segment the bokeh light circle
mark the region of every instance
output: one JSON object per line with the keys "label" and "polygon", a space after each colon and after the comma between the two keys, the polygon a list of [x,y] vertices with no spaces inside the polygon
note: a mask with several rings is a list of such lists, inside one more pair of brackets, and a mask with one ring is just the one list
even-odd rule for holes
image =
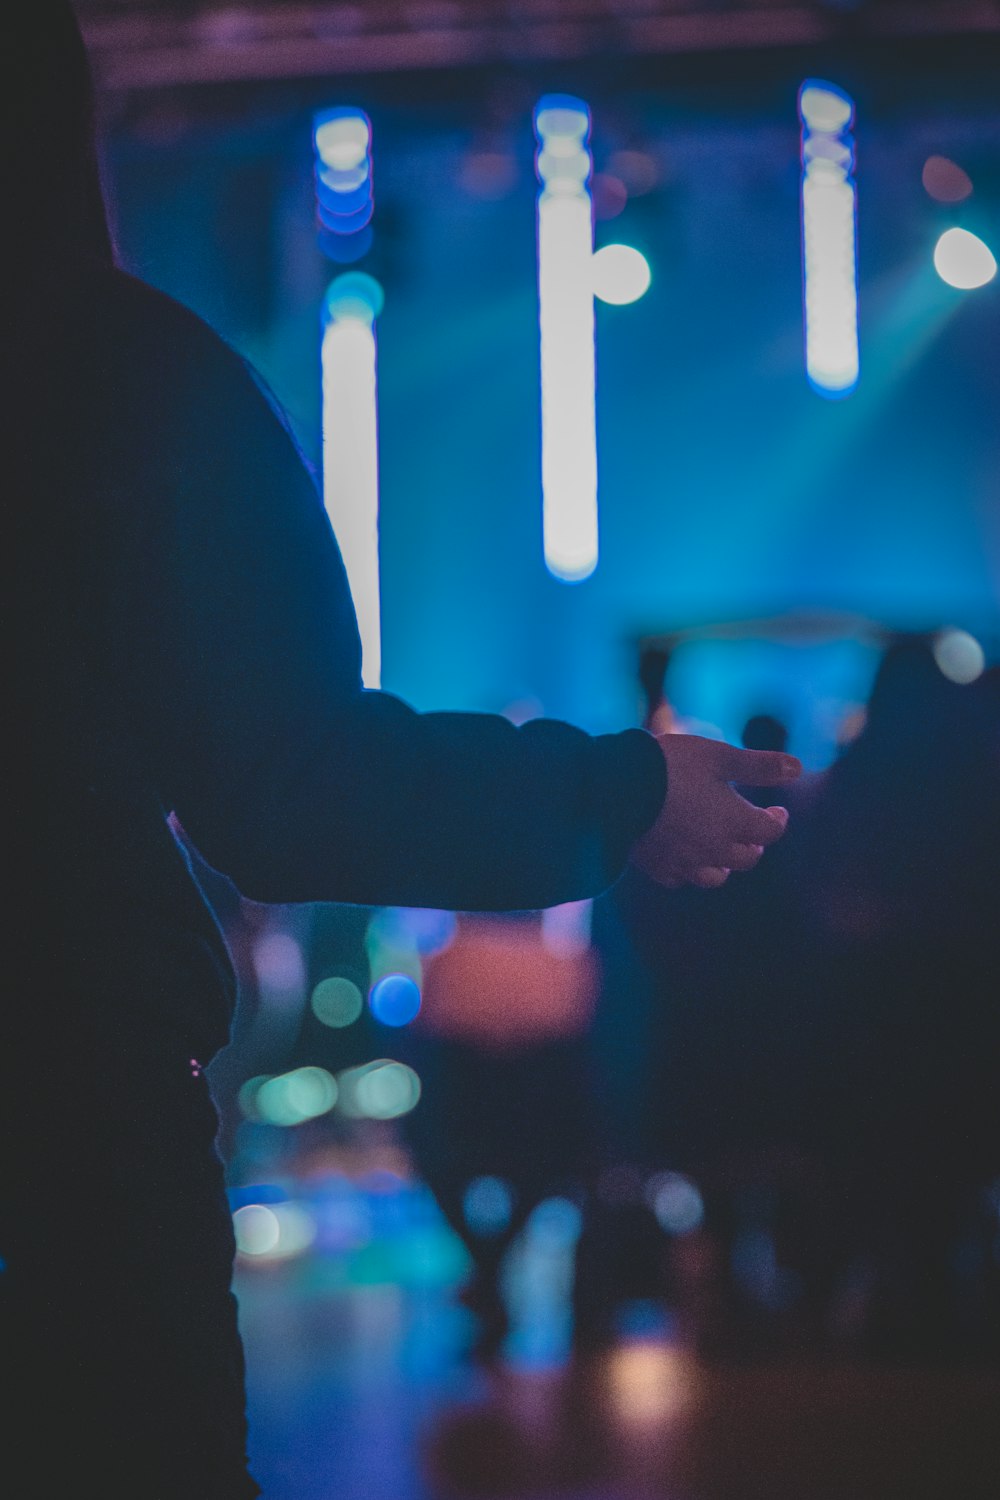
{"label": "bokeh light circle", "polygon": [[273,1210],[263,1205],[256,1204],[243,1206],[233,1214],[234,1234],[238,1251],[245,1256],[259,1256],[269,1254],[276,1249],[280,1235],[279,1221]]}
{"label": "bokeh light circle", "polygon": [[704,1204],[698,1188],[688,1178],[676,1173],[669,1172],[659,1174],[650,1181],[647,1191],[647,1199],[660,1225],[667,1233],[680,1235],[689,1233],[700,1226],[704,1218]]}
{"label": "bokeh light circle", "polygon": [[338,264],[351,265],[364,257],[373,245],[373,232],[370,224],[360,230],[347,234],[328,231],[320,226],[319,241],[327,258]]}
{"label": "bokeh light circle", "polygon": [[392,973],[381,978],[370,990],[369,1002],[373,1015],[381,1024],[392,1027],[402,1027],[413,1021],[419,1012],[421,1004],[421,990],[410,976],[400,973]]}
{"label": "bokeh light circle", "polygon": [[614,305],[625,305],[636,301],[647,291],[651,281],[651,271],[647,260],[638,250],[623,244],[611,244],[603,247],[594,254],[592,265],[594,295],[602,301]]}
{"label": "bokeh light circle", "polygon": [[292,992],[299,990],[305,978],[305,967],[301,946],[291,934],[279,931],[264,933],[253,945],[252,958],[255,973],[259,984],[275,991]]}
{"label": "bokeh light circle", "polygon": [[952,203],[963,201],[973,193],[973,184],[969,176],[957,163],[942,155],[932,155],[925,161],[921,176],[922,183],[929,196],[939,202]]}
{"label": "bokeh light circle", "polygon": [[934,251],[934,267],[944,283],[961,290],[975,289],[985,285],[993,279],[997,270],[997,261],[989,247],[977,235],[958,227],[954,227],[941,234]]}
{"label": "bokeh light circle", "polygon": [[335,278],[327,289],[323,308],[325,319],[334,321],[347,318],[369,323],[379,316],[384,306],[384,292],[379,282],[365,272],[352,271],[343,273]]}
{"label": "bokeh light circle", "polygon": [[493,1176],[481,1176],[470,1182],[463,1197],[463,1211],[466,1222],[471,1231],[485,1239],[500,1234],[508,1228],[511,1222],[513,1210],[513,1197],[511,1188],[504,1180]]}
{"label": "bokeh light circle", "polygon": [[314,1014],[321,1023],[332,1028],[343,1028],[351,1025],[359,1019],[363,1010],[363,996],[358,986],[346,977],[332,976],[318,983],[312,992],[311,1005]]}
{"label": "bokeh light circle", "polygon": [[498,201],[508,195],[517,184],[518,170],[517,158],[511,152],[495,150],[480,150],[471,153],[463,160],[459,176],[460,185],[469,194],[484,201]]}
{"label": "bokeh light circle", "polygon": [[402,1063],[386,1061],[363,1071],[355,1085],[354,1092],[358,1110],[362,1115],[375,1120],[388,1120],[397,1118],[411,1111],[419,1100],[421,1090],[419,1078],[414,1071]]}
{"label": "bokeh light circle", "polygon": [[283,1202],[272,1205],[250,1204],[239,1208],[233,1215],[234,1235],[238,1252],[245,1257],[266,1261],[286,1260],[301,1254],[313,1244],[317,1235],[316,1223],[307,1206],[291,1202]]}
{"label": "bokeh light circle", "polygon": [[267,1123],[284,1127],[294,1126],[328,1112],[337,1102],[338,1088],[336,1081],[328,1071],[319,1067],[305,1066],[267,1080],[258,1086],[253,1103],[256,1115]]}
{"label": "bokeh light circle", "polygon": [[305,1205],[292,1202],[276,1203],[272,1210],[278,1222],[279,1235],[277,1244],[270,1254],[272,1258],[288,1259],[301,1254],[313,1244],[317,1235],[317,1226],[312,1214]]}
{"label": "bokeh light circle", "polygon": [[335,170],[348,171],[364,162],[371,144],[371,126],[367,117],[360,111],[345,107],[327,112],[318,118],[314,127],[314,142],[317,155],[323,165]]}
{"label": "bokeh light circle", "polygon": [[535,128],[539,137],[555,142],[562,140],[578,145],[587,139],[590,127],[590,111],[585,102],[571,95],[552,94],[545,96],[540,100],[535,113]]}
{"label": "bokeh light circle", "polygon": [[854,114],[853,102],[838,86],[819,80],[809,80],[801,88],[799,98],[800,116],[805,125],[814,132],[837,135],[851,124]]}
{"label": "bokeh light circle", "polygon": [[607,170],[623,181],[630,195],[640,196],[651,191],[656,187],[660,177],[659,167],[654,157],[646,152],[632,149],[624,149],[614,153],[609,160]]}
{"label": "bokeh light circle", "polygon": [[241,1111],[248,1120],[257,1121],[261,1119],[257,1106],[257,1097],[260,1087],[268,1082],[271,1075],[256,1075],[242,1084],[238,1092],[237,1100]]}
{"label": "bokeh light circle", "polygon": [[985,653],[979,642],[970,633],[957,629],[950,629],[940,633],[935,640],[933,650],[936,663],[943,675],[953,682],[964,685],[974,682],[985,669]]}
{"label": "bokeh light circle", "polygon": [[535,1243],[549,1249],[571,1248],[578,1241],[582,1227],[582,1214],[577,1205],[562,1197],[554,1197],[541,1201],[532,1212],[527,1222],[528,1235]]}
{"label": "bokeh light circle", "polygon": [[602,220],[609,220],[621,214],[627,205],[628,191],[624,181],[610,173],[596,173],[591,181],[591,194],[594,206],[595,218]]}

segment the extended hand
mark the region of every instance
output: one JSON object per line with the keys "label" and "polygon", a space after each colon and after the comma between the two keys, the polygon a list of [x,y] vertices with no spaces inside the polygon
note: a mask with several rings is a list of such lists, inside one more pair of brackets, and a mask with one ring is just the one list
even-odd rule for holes
{"label": "extended hand", "polygon": [[705,887],[721,886],[732,870],[752,870],[767,847],[781,837],[787,822],[787,811],[780,806],[760,809],[735,792],[732,781],[749,786],[782,786],[801,775],[801,765],[795,758],[778,752],[746,750],[696,736],[669,734],[657,738],[667,763],[668,795],[655,824],[633,847],[632,862],[655,881],[669,887],[689,883]]}

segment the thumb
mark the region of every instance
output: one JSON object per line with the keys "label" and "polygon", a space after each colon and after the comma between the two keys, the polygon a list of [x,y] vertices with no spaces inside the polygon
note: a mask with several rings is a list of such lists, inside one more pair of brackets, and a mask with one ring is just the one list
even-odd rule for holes
{"label": "thumb", "polygon": [[742,749],[726,745],[721,747],[723,752],[720,758],[720,773],[726,780],[739,782],[751,786],[778,786],[796,779],[801,773],[802,767],[798,759],[782,752]]}

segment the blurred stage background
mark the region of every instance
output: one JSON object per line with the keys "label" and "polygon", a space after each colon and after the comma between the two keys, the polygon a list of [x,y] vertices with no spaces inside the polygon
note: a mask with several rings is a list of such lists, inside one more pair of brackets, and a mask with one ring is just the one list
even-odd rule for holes
{"label": "blurred stage background", "polygon": [[[549,714],[601,732],[660,715],[737,741],[750,714],[776,716],[811,772],[822,773],[859,727],[881,654],[897,632],[954,632],[940,660],[964,686],[1000,654],[1000,282],[964,292],[943,282],[932,262],[939,235],[960,226],[1000,252],[1000,8],[986,0],[602,0],[211,4],[208,0],[79,0],[102,91],[108,177],[123,264],[200,312],[258,367],[285,407],[307,458],[321,466],[320,309],[335,267],[317,242],[313,137],[315,112],[353,105],[371,120],[375,203],[370,247],[355,266],[377,280],[382,685],[419,706]],[[735,1338],[744,1357],[809,1350],[807,1271],[779,1264],[776,1198],[799,1169],[743,1172],[758,1192],[707,1239],[705,1187],[694,1168],[716,1148],[656,1126],[664,1087],[683,1098],[655,1020],[679,960],[642,951],[642,933],[671,923],[626,892],[618,907],[493,925],[405,913],[249,907],[209,871],[204,877],[234,947],[243,989],[236,1043],[214,1068],[240,1243],[239,1287],[250,1360],[254,1465],[272,1500],[429,1494],[814,1496],[991,1495],[987,1387],[881,1383],[772,1375],[736,1392],[688,1363],[689,1323],[721,1243],[756,1311]],[[590,107],[596,247],[624,241],[647,257],[651,286],[631,305],[595,305],[601,559],[589,579],[567,586],[543,563],[534,106],[551,92],[574,94]],[[843,400],[822,399],[804,373],[799,88],[811,76],[836,83],[856,104],[860,382]],[[783,896],[778,884],[726,907],[771,994]],[[816,1410],[880,1413],[838,1460],[820,1417],[807,1442],[794,1397],[814,1379]],[[693,1043],[691,1090],[719,1091],[718,1050]],[[871,1268],[846,1256],[841,1346]],[[723,1458],[679,1458],[664,1436],[695,1409],[709,1415],[683,1441]],[[900,1470],[880,1469],[878,1425],[899,1435]],[[576,1314],[576,1345],[595,1353],[589,1376],[567,1374]],[[954,923],[934,951],[956,977]],[[951,1413],[928,1449],[922,1412]],[[680,979],[694,998],[726,975]],[[734,1408],[746,1430],[720,1445]],[[914,983],[897,969],[879,991]]]}

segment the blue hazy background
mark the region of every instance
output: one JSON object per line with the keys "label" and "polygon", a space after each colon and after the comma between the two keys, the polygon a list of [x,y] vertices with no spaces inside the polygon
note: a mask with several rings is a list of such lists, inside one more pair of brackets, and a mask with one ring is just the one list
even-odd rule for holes
{"label": "blue hazy background", "polygon": [[[996,660],[1000,603],[1000,284],[961,294],[939,281],[930,261],[937,234],[954,222],[980,231],[1000,254],[1000,102],[985,65],[950,75],[897,59],[890,79],[873,59],[821,70],[857,98],[861,379],[855,395],[834,403],[812,393],[803,374],[797,86],[818,64],[792,54],[682,84],[643,64],[551,70],[475,80],[380,79],[152,98],[111,123],[108,164],[125,264],[198,310],[257,364],[288,409],[306,455],[319,459],[319,301],[332,273],[314,241],[310,128],[313,108],[351,102],[370,112],[375,140],[375,248],[362,265],[386,287],[379,342],[384,685],[423,707],[499,709],[523,699],[596,730],[636,721],[635,641],[645,633],[808,611],[844,613],[903,629],[955,624],[975,632]],[[594,577],[577,586],[555,582],[542,563],[532,103],[549,88],[571,88],[592,104],[595,169],[623,148],[652,156],[659,182],[597,228],[597,245],[621,239],[642,249],[653,268],[650,292],[632,307],[597,306],[601,559]],[[792,725],[792,746],[814,765],[828,759],[843,712],[867,692],[877,653],[848,622],[821,645],[777,639],[765,628],[741,640],[682,645],[670,667],[669,694],[682,712],[734,738],[749,712],[776,711]],[[954,158],[977,187],[969,202],[946,208],[925,194],[920,169],[932,152]],[[468,190],[469,158],[485,149],[508,159],[509,189],[491,201]]]}

